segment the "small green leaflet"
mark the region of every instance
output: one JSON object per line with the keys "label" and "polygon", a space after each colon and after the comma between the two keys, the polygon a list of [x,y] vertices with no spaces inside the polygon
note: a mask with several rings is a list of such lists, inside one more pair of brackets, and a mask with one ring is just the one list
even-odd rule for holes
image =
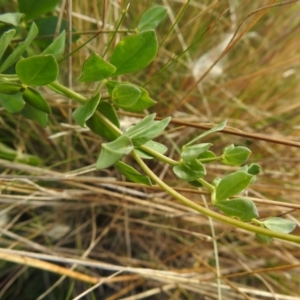
{"label": "small green leaflet", "polygon": [[137,136],[145,131],[149,127],[153,124],[153,120],[155,119],[156,114],[154,113],[148,116],[147,116],[140,121],[140,122],[133,126],[128,129],[127,128],[126,134],[127,134],[131,137]]}
{"label": "small green leaflet", "polygon": [[227,121],[224,121],[214,127],[198,136],[186,144],[185,146],[189,146],[193,144],[200,139],[210,134],[211,133],[219,131],[224,129],[226,125]]}
{"label": "small green leaflet", "polygon": [[295,229],[296,225],[297,224],[289,220],[277,217],[273,217],[269,218],[264,221],[263,220],[263,225],[267,228],[271,230],[287,234],[291,232]]}
{"label": "small green leaflet", "polygon": [[167,10],[165,7],[161,6],[155,6],[144,12],[140,19],[140,21],[138,25],[138,29],[139,31],[143,31],[151,29],[155,29],[159,24],[166,16],[167,14]]}
{"label": "small green leaflet", "polygon": [[235,217],[241,220],[246,222],[251,220],[251,219],[259,217],[258,212],[256,206],[253,201],[252,201],[248,199],[233,199],[229,200],[225,200],[216,202],[215,205],[217,207],[227,215],[231,217]]}
{"label": "small green leaflet", "polygon": [[141,93],[141,94],[137,101],[131,106],[126,108],[127,111],[134,112],[142,112],[155,104],[157,102],[150,98],[149,94],[147,90],[141,87],[137,87],[140,89]]}
{"label": "small green leaflet", "polygon": [[258,165],[254,163],[255,164],[251,164],[248,168],[247,173],[251,174],[252,175],[258,175],[261,171],[261,167]]}
{"label": "small green leaflet", "polygon": [[196,180],[205,176],[206,174],[206,170],[204,166],[200,162],[195,159],[195,160],[187,162],[183,162],[179,165],[173,167],[173,171],[178,178],[189,182],[192,182]]}
{"label": "small green leaflet", "polygon": [[183,159],[185,161],[191,161],[198,158],[201,154],[208,150],[212,144],[210,143],[203,143],[201,144],[200,144],[184,147],[181,153],[181,159]]}
{"label": "small green leaflet", "polygon": [[0,59],[1,59],[10,42],[13,38],[16,32],[16,31],[14,28],[3,33],[0,38]]}
{"label": "small green leaflet", "polygon": [[121,82],[108,80],[106,82],[107,89],[110,96],[112,97],[114,89],[115,89],[121,84],[129,84],[137,88],[141,91],[140,97],[137,100],[133,105],[127,107],[123,107],[124,110],[132,112],[141,112],[157,103],[157,102],[150,98],[149,94],[147,90],[139,86],[132,84],[128,82],[124,82],[120,83]]}
{"label": "small green leaflet", "polygon": [[166,127],[170,121],[171,119],[170,117],[160,121],[154,121],[153,119],[155,118],[155,114],[153,114],[146,117],[140,122],[126,131],[126,134],[131,138],[133,143],[135,147],[138,147],[144,144],[150,140],[151,140],[161,133]]}
{"label": "small green leaflet", "polygon": [[38,29],[34,22],[33,22],[31,26],[25,41],[20,43],[6,59],[2,64],[0,67],[0,74],[11,66],[16,62],[18,61],[20,57],[23,53],[28,47],[38,34]]}
{"label": "small green leaflet", "polygon": [[225,148],[223,153],[221,162],[228,165],[237,166],[242,164],[246,162],[248,159],[251,153],[251,152],[248,148],[240,146],[235,147],[232,145],[234,147],[229,147]]}
{"label": "small green leaflet", "polygon": [[120,161],[118,161],[118,162],[114,164],[115,168],[129,180],[133,182],[138,183],[144,184],[150,186],[152,185],[150,178],[147,176],[143,175],[132,167]]}
{"label": "small green leaflet", "polygon": [[19,25],[21,20],[24,15],[19,13],[3,13],[5,14],[0,14],[0,23],[4,23],[9,24],[14,26],[18,26]]}
{"label": "small green leaflet", "polygon": [[0,93],[8,95],[14,95],[22,91],[23,88],[22,87],[20,84],[4,82],[1,82],[0,85]]}
{"label": "small green leaflet", "polygon": [[82,74],[80,78],[79,79],[80,82],[91,82],[100,81],[110,76],[116,71],[116,67],[111,64],[107,62],[94,52],[93,54],[89,56],[87,60],[84,63],[82,70]]}
{"label": "small green leaflet", "polygon": [[134,148],[132,143],[129,137],[122,135],[115,140],[109,143],[102,143],[102,148],[100,154],[96,163],[96,168],[99,169],[104,169],[109,167],[116,163],[118,161],[127,154],[131,152]]}
{"label": "small green leaflet", "polygon": [[40,55],[32,56],[28,58],[19,60],[16,66],[16,72],[20,79],[23,84],[34,86],[42,86],[50,83],[56,80],[59,72],[58,65],[53,55]]}
{"label": "small green leaflet", "polygon": [[29,104],[36,109],[46,113],[49,114],[51,113],[51,109],[47,102],[41,94],[36,90],[30,87],[27,87],[23,93],[23,98],[25,102]]}
{"label": "small green leaflet", "polygon": [[110,59],[110,63],[116,67],[117,69],[113,75],[116,76],[129,73],[138,71],[143,69],[149,65],[153,61],[156,56],[158,48],[158,44],[154,30],[149,30],[141,33],[125,37],[115,47]]}
{"label": "small green leaflet", "polygon": [[52,54],[55,58],[57,60],[61,59],[63,55],[65,48],[65,43],[66,37],[65,30],[63,30],[57,38],[42,52],[43,55]]}
{"label": "small green leaflet", "polygon": [[82,127],[85,127],[85,124],[88,119],[93,115],[100,101],[100,93],[98,93],[90,99],[89,100],[86,104],[82,105],[79,106],[72,114],[72,116],[76,123]]}
{"label": "small green leaflet", "polygon": [[127,108],[135,104],[141,95],[141,90],[137,87],[131,84],[122,84],[124,83],[117,85],[114,89],[112,95],[112,100],[118,107],[126,109]]}
{"label": "small green leaflet", "polygon": [[241,172],[239,171],[228,175],[221,180],[218,185],[216,189],[216,201],[219,201],[224,200],[241,192],[248,187],[251,182],[253,176],[245,172]]}

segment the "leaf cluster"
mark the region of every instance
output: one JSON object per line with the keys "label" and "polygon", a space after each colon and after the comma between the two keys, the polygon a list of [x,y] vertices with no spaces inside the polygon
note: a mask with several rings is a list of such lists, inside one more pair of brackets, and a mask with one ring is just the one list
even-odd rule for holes
{"label": "leaf cluster", "polygon": [[[294,229],[294,223],[280,218],[271,218],[258,222],[259,214],[255,203],[243,196],[243,192],[253,183],[261,170],[257,164],[245,165],[251,153],[247,147],[231,145],[226,147],[219,156],[211,150],[212,143],[199,143],[203,137],[222,130],[226,125],[225,121],[198,136],[182,146],[178,161],[168,159],[165,155],[167,147],[153,139],[163,134],[171,119],[156,120],[156,114],[147,114],[140,122],[122,131],[117,111],[122,110],[130,112],[144,112],[156,103],[145,88],[129,82],[120,80],[121,76],[142,70],[149,66],[156,56],[158,49],[158,41],[154,30],[166,15],[166,9],[161,6],[154,6],[144,13],[137,27],[137,33],[126,36],[120,40],[112,51],[108,60],[97,53],[92,53],[84,62],[79,82],[96,82],[107,91],[108,97],[101,98],[102,93],[97,89],[88,100],[62,86],[57,81],[59,74],[59,64],[65,52],[65,31],[61,32],[59,36],[46,46],[41,53],[24,58],[23,55],[38,35],[42,27],[36,25],[40,20],[31,23],[26,39],[10,51],[9,46],[16,34],[16,29],[12,28],[4,32],[0,38],[0,60],[6,52],[11,51],[3,60],[0,69],[0,103],[9,113],[20,113],[26,118],[34,120],[46,128],[51,109],[47,101],[39,91],[39,87],[46,86],[81,103],[73,112],[72,116],[75,122],[82,127],[87,127],[106,141],[102,145],[96,164],[96,169],[103,169],[113,166],[129,180],[141,184],[152,185],[154,176],[146,175],[123,162],[123,157],[131,153],[142,159],[156,159],[171,165],[177,178],[199,188],[209,189],[212,204],[228,216],[244,222],[253,222],[255,225],[279,232],[288,233]],[[38,5],[31,1],[19,0],[20,11],[24,14],[26,20],[35,19],[38,15],[51,10],[57,1],[40,1]],[[218,162],[239,168],[235,171],[209,183],[206,179],[206,163]],[[18,14],[0,15],[0,22],[8,23],[15,26],[21,22],[22,15]],[[15,65],[13,76],[6,76],[5,71]],[[266,242],[271,241],[269,237],[260,234],[256,236]],[[10,158],[15,154],[0,144]],[[33,159],[31,156],[23,159]]]}

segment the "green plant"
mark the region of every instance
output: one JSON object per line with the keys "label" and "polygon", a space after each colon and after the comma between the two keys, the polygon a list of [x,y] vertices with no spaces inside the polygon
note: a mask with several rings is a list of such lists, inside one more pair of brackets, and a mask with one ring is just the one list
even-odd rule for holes
{"label": "green plant", "polygon": [[[5,30],[0,39],[0,58],[2,62],[0,68],[0,103],[9,113],[20,113],[26,118],[33,120],[46,127],[51,108],[42,94],[38,91],[38,87],[45,86],[60,94],[64,95],[80,104],[71,115],[78,125],[88,128],[106,140],[95,164],[97,169],[104,169],[113,166],[129,180],[138,183],[149,185],[156,184],[183,204],[209,217],[255,233],[259,239],[269,243],[273,237],[300,243],[300,237],[288,234],[295,228],[295,223],[282,218],[272,217],[265,220],[258,220],[259,215],[255,203],[240,195],[256,178],[261,169],[257,164],[245,165],[252,151],[245,147],[231,145],[225,148],[221,155],[216,155],[211,149],[212,144],[198,142],[204,137],[225,128],[227,122],[222,122],[183,145],[178,160],[171,159],[164,155],[167,150],[166,146],[153,140],[162,134],[171,121],[170,117],[160,120],[153,114],[145,116],[141,121],[125,130],[121,130],[119,119],[116,110],[120,109],[130,112],[142,112],[157,103],[149,96],[147,89],[132,83],[112,79],[117,76],[139,71],[147,67],[155,59],[158,49],[158,43],[154,29],[167,13],[163,7],[157,6],[144,13],[136,29],[137,33],[126,36],[115,46],[107,60],[95,53],[89,56],[82,67],[80,82],[100,82],[92,97],[87,98],[58,82],[60,60],[63,55],[65,46],[65,33],[63,32],[39,54],[30,55],[32,43],[38,35],[39,31],[35,23],[31,24],[26,39],[13,49],[8,48],[16,33],[16,29]],[[198,205],[175,190],[157,177],[144,162],[145,159],[155,159],[171,166],[178,180],[183,180],[195,187],[207,189],[211,196],[211,204],[223,212],[221,214]],[[243,166],[234,172],[210,182],[206,180],[206,163],[217,162],[232,166]],[[1,19],[4,24],[16,25],[21,21],[19,14],[12,14]],[[144,174],[120,160],[130,153]],[[100,90],[105,85],[109,97],[102,99]],[[47,11],[49,7],[37,7],[39,13]],[[13,160],[17,157],[8,154],[5,158]],[[7,72],[15,64],[15,72]],[[31,19],[39,14],[31,12]],[[30,57],[23,58],[24,53]],[[3,151],[10,152],[2,146]]]}

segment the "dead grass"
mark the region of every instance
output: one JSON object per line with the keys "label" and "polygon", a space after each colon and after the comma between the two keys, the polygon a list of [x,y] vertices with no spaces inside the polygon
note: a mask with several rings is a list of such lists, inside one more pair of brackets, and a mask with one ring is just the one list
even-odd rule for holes
{"label": "dead grass", "polygon": [[[72,124],[66,125],[70,106],[66,99],[45,90],[54,112],[48,128],[44,129],[20,117],[1,111],[1,140],[22,152],[40,156],[44,163],[36,167],[0,160],[1,172],[0,216],[2,221],[0,241],[1,248],[0,255],[0,299],[173,299],[299,299],[300,274],[299,269],[299,245],[276,240],[270,246],[258,242],[252,234],[211,220],[178,203],[156,187],[148,188],[125,182],[113,169],[104,172],[96,171],[92,166],[99,152],[101,140],[95,135]],[[153,110],[161,117],[172,115],[175,119],[170,129],[161,139],[169,146],[169,156],[176,158],[178,149],[185,141],[201,130],[196,126],[216,123],[228,118],[229,132],[215,134],[209,139],[218,153],[228,144],[247,145],[253,152],[250,162],[258,162],[263,168],[263,173],[246,194],[258,204],[261,217],[283,215],[299,225],[300,166],[299,87],[300,9],[299,2],[291,1],[283,5],[283,1],[197,1],[163,0],[154,2],[165,5],[169,11],[168,17],[158,29],[160,51],[156,61],[144,72],[127,76],[126,79],[145,86],[158,104]],[[126,4],[122,1],[73,1],[73,24],[81,33],[104,29],[100,21],[105,10],[104,32],[73,56],[73,88],[89,97],[95,87],[91,84],[84,86],[77,83],[83,61],[93,51],[102,54]],[[151,162],[151,166],[160,177],[199,204],[210,206],[206,191],[194,191],[175,179],[169,167]],[[140,14],[154,1],[131,1],[129,12],[121,26],[122,30],[133,29]],[[227,173],[232,167],[212,165],[208,168],[210,179]],[[223,60],[205,76],[207,61],[216,62],[224,54]],[[220,43],[232,33],[236,33],[228,48]],[[74,48],[86,41],[92,34],[81,35]],[[200,69],[193,68],[202,56]],[[125,34],[119,33],[116,42]],[[300,234],[299,226],[293,234]]]}

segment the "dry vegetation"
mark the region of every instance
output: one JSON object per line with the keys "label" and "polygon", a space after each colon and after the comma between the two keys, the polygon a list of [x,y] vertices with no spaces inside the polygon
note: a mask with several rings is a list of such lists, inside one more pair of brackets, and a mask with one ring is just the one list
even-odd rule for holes
{"label": "dry vegetation", "polygon": [[[95,134],[68,123],[68,112],[70,105],[65,98],[44,90],[54,112],[46,130],[32,122],[2,110],[0,119],[1,141],[22,152],[40,156],[44,162],[37,167],[1,160],[0,237],[1,253],[0,272],[0,299],[127,299],[262,299],[293,300],[300,299],[300,256],[299,245],[275,240],[268,246],[257,241],[252,233],[236,229],[211,220],[183,206],[156,187],[147,188],[126,182],[114,169],[103,172],[95,171],[92,167],[99,152],[101,141]],[[178,157],[178,147],[202,129],[202,125],[228,120],[229,130],[209,137],[217,154],[228,144],[247,145],[252,151],[251,162],[258,162],[264,170],[246,195],[257,202],[261,217],[283,215],[299,225],[300,167],[300,100],[299,71],[300,51],[300,5],[294,1],[282,5],[283,1],[259,0],[188,1],[178,0],[144,1],[133,0],[115,41],[124,35],[122,31],[134,28],[142,12],[153,3],[165,5],[168,9],[168,16],[158,29],[160,48],[157,59],[145,71],[130,75],[125,79],[145,86],[158,104],[153,110],[161,117],[173,115],[174,121],[165,135],[160,137],[169,147],[169,157]],[[125,1],[89,1],[73,0],[73,23],[77,30],[83,33],[72,49],[82,44],[104,25],[104,31],[73,56],[73,88],[86,96],[92,95],[94,85],[79,85],[77,81],[83,61],[93,51],[102,54],[127,2]],[[201,205],[210,205],[206,192],[192,189],[176,180],[171,169],[159,163],[151,162],[151,167],[161,178]],[[232,168],[215,164],[209,167],[209,177],[221,176]],[[225,58],[213,69],[205,75],[210,62],[215,63],[223,54]],[[16,4],[5,2],[6,10],[13,10]],[[234,32],[232,43],[225,51],[224,41],[229,42]],[[124,123],[130,121],[132,116],[122,114]],[[96,288],[85,295],[88,289],[96,284]],[[99,22],[105,13],[105,24]],[[299,226],[293,234],[300,234]]]}

